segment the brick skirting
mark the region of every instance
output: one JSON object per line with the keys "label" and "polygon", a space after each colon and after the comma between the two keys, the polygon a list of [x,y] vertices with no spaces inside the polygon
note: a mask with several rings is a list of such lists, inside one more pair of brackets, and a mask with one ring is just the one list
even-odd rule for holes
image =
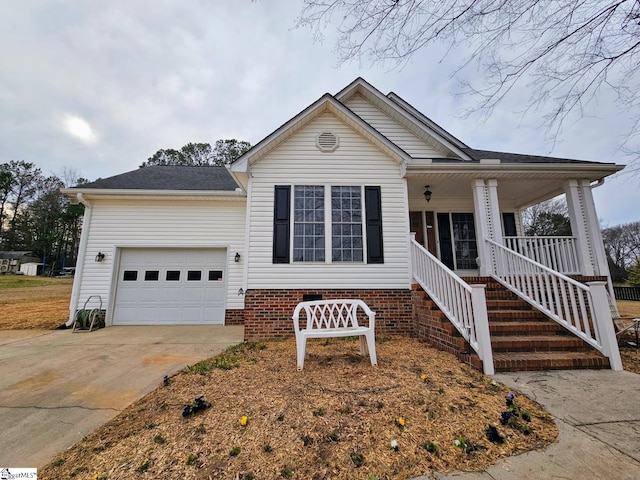
{"label": "brick skirting", "polygon": [[225,325],[244,325],[245,310],[243,309],[229,309],[225,311]]}
{"label": "brick skirting", "polygon": [[294,331],[291,317],[297,304],[303,301],[303,295],[322,295],[322,299],[361,299],[376,313],[376,334],[404,334],[409,335],[413,333],[411,291],[395,289],[391,290],[350,290],[328,289],[252,289],[246,291],[244,315],[244,341],[258,341],[274,338],[281,338],[293,336]]}
{"label": "brick skirting", "polygon": [[450,321],[445,316],[433,303],[426,292],[419,285],[414,284],[412,288],[412,298],[414,329],[414,335],[421,341],[427,343],[437,349],[452,354],[465,363],[470,363],[477,369],[482,369],[482,362]]}

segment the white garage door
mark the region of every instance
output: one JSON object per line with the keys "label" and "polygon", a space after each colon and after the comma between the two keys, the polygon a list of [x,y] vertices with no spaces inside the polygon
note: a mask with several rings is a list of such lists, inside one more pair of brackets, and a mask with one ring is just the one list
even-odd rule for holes
{"label": "white garage door", "polygon": [[225,313],[226,284],[225,280],[226,250],[222,249],[123,249],[121,252],[113,319],[114,325],[191,324],[223,324]]}

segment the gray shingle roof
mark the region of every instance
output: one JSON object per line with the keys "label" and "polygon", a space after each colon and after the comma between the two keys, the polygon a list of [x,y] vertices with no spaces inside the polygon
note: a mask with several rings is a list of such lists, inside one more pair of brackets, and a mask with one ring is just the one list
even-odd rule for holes
{"label": "gray shingle roof", "polygon": [[586,164],[599,163],[596,162],[572,159],[521,154],[483,150],[478,150],[470,148],[466,148],[462,150],[469,155],[474,160],[478,161],[481,159],[499,159],[503,163],[582,163]]}
{"label": "gray shingle roof", "polygon": [[75,187],[81,189],[163,190],[234,191],[238,186],[224,166],[159,166],[155,165],[142,168]]}

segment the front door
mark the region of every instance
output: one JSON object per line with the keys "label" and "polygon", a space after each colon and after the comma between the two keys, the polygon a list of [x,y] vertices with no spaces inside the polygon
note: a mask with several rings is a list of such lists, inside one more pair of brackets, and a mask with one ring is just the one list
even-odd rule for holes
{"label": "front door", "polygon": [[[420,211],[410,212],[410,231],[416,234],[416,241],[425,248],[433,255],[437,257],[437,252],[435,231],[434,224],[434,213],[431,211],[424,212]],[[425,240],[425,236],[424,219],[426,219],[426,243]]]}
{"label": "front door", "polygon": [[438,213],[437,215],[439,242],[440,242],[440,260],[448,267],[453,270],[473,270],[477,269],[476,259],[478,254],[475,231],[474,217],[472,213]]}

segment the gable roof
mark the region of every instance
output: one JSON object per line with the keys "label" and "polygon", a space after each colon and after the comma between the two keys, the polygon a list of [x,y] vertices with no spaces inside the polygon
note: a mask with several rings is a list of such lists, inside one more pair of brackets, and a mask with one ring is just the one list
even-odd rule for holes
{"label": "gable roof", "polygon": [[470,148],[455,136],[454,136],[432,120],[427,117],[406,101],[394,92],[391,92],[385,96],[394,102],[409,113],[426,126],[436,132],[447,140],[461,149]]}
{"label": "gable roof", "polygon": [[355,95],[360,94],[371,103],[430,145],[443,153],[445,157],[456,157],[462,160],[471,160],[462,149],[465,145],[411,106],[396,95],[392,94],[399,101],[394,101],[360,77],[359,77],[335,96],[338,101],[345,103]]}
{"label": "gable roof", "polygon": [[248,172],[251,164],[258,161],[317,117],[326,112],[331,113],[362,135],[400,164],[410,162],[411,156],[331,95],[327,93],[308,107],[262,140],[232,163],[231,172]]}
{"label": "gable roof", "polygon": [[74,187],[68,191],[92,189],[109,190],[152,190],[191,191],[222,191],[226,192],[235,191],[238,186],[224,166],[191,166],[155,165],[141,168],[128,172]]}

